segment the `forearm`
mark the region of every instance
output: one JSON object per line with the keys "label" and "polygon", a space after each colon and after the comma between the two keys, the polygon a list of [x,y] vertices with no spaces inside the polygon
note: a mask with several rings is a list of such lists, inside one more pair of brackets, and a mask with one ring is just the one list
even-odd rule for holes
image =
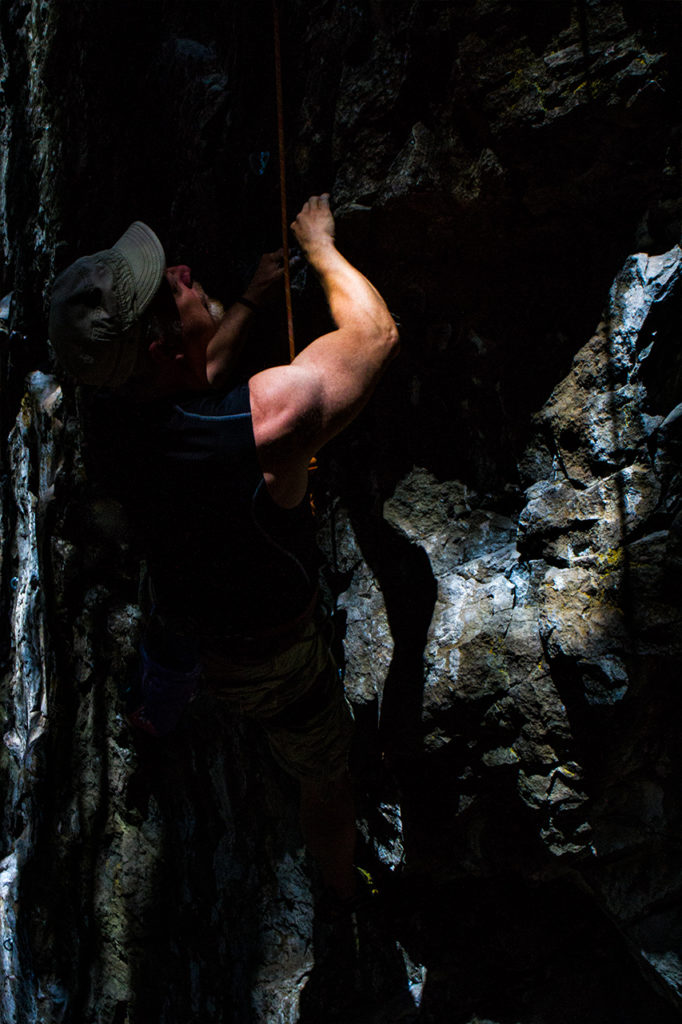
{"label": "forearm", "polygon": [[[333,217],[330,211],[328,194],[310,197],[293,224],[292,228],[309,262],[320,278],[337,331],[315,341],[300,354],[294,362],[316,364],[336,379],[336,389],[347,383],[351,390],[372,388],[377,374],[381,372],[398,347],[397,329],[383,299],[367,278],[344,258],[335,246]],[[350,378],[346,383],[342,378],[346,375]]]}
{"label": "forearm", "polygon": [[311,250],[306,255],[320,278],[337,331],[317,339],[297,356],[295,361],[301,365],[319,366],[337,397],[335,402],[353,407],[358,399],[368,396],[377,380],[398,349],[398,336],[396,327],[383,299],[371,283],[339,253],[331,241]]}
{"label": "forearm", "polygon": [[206,355],[207,379],[212,386],[220,386],[228,380],[234,371],[249,333],[255,314],[253,310],[244,304],[237,302],[227,310],[207,348]]}
{"label": "forearm", "polygon": [[225,383],[233,372],[238,359],[242,351],[252,323],[259,310],[265,307],[270,300],[283,275],[282,258],[282,250],[263,254],[255,273],[242,296],[243,302],[239,300],[228,309],[214,336],[210,341],[206,352],[207,368],[207,376],[210,384],[220,386]]}
{"label": "forearm", "polygon": [[381,295],[366,277],[346,260],[331,240],[312,249],[308,254],[308,260],[317,272],[326,295],[332,317],[339,328],[357,324],[364,320],[370,332],[374,327],[379,331],[395,329],[394,322]]}

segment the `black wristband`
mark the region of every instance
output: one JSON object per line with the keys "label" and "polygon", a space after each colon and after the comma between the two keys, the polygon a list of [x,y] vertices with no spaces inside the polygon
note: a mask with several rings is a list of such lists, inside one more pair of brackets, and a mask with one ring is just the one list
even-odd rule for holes
{"label": "black wristband", "polygon": [[240,297],[236,299],[236,303],[240,303],[245,306],[252,311],[256,313],[260,312],[260,307],[250,300],[244,297]]}

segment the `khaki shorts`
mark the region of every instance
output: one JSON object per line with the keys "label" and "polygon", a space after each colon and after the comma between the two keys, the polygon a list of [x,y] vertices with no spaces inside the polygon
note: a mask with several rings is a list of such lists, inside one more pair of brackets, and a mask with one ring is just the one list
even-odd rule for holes
{"label": "khaki shorts", "polygon": [[229,651],[204,650],[202,654],[205,688],[230,711],[257,720],[265,730],[275,759],[291,775],[299,780],[327,782],[340,777],[347,769],[348,755],[354,727],[352,711],[346,699],[336,663],[330,650],[331,625],[322,613],[303,628],[299,637],[283,651],[264,655],[261,661],[254,656],[230,656]]}

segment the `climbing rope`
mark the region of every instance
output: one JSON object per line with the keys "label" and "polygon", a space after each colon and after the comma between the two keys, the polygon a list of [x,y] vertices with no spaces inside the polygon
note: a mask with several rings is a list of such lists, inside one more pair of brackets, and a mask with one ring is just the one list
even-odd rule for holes
{"label": "climbing rope", "polygon": [[[279,9],[278,0],[272,0],[276,93],[279,159],[281,221],[285,294],[290,362],[295,358],[295,347],[289,259],[285,148],[281,50]],[[313,456],[309,465],[309,472],[318,469],[317,459]],[[311,508],[316,512],[312,492],[310,498]]]}
{"label": "climbing rope", "polygon": [[295,350],[289,257],[285,151],[281,53],[280,36],[280,25],[278,0],[272,0],[275,68],[278,133],[280,188],[280,195],[282,242],[284,266],[284,278],[290,362],[295,358]]}

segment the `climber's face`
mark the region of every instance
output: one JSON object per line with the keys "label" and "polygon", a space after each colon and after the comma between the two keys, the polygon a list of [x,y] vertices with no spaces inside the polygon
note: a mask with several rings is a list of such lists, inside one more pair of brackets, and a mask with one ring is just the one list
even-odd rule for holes
{"label": "climber's face", "polygon": [[188,387],[207,387],[207,352],[209,344],[216,333],[224,316],[224,310],[220,303],[208,297],[200,284],[193,280],[191,269],[186,266],[174,266],[165,270],[165,279],[158,291],[150,311],[156,319],[159,328],[150,342],[148,351],[156,364],[168,371],[175,362],[174,374],[180,373],[184,374]]}
{"label": "climber's face", "polygon": [[177,309],[182,329],[183,345],[194,349],[203,348],[204,350],[215,333],[224,313],[222,306],[215,300],[209,298],[201,285],[193,279],[191,269],[187,266],[181,265],[168,268],[165,272]]}

